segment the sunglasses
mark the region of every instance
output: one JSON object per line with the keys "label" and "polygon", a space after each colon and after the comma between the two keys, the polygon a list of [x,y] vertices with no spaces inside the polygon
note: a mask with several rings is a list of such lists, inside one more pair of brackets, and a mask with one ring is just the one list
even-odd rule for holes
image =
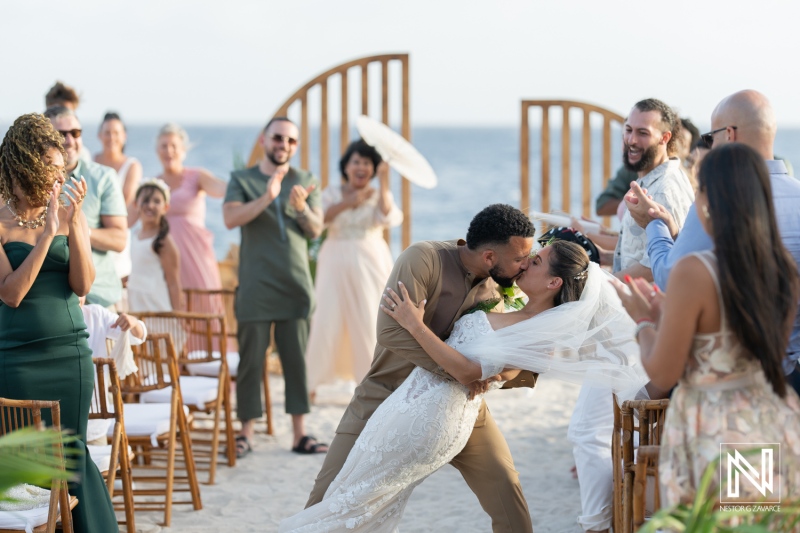
{"label": "sunglasses", "polygon": [[296,139],[285,135],[277,134],[273,134],[271,137],[272,140],[276,142],[285,142],[290,145],[296,145],[299,141]]}
{"label": "sunglasses", "polygon": [[78,128],[70,130],[58,130],[61,135],[66,139],[67,135],[72,135],[73,138],[76,139],[80,138],[82,134],[82,130]]}
{"label": "sunglasses", "polygon": [[727,130],[729,128],[736,130],[738,126],[726,126],[701,135],[700,138],[703,143],[705,148],[710,149],[713,147],[714,140],[713,135],[720,132]]}

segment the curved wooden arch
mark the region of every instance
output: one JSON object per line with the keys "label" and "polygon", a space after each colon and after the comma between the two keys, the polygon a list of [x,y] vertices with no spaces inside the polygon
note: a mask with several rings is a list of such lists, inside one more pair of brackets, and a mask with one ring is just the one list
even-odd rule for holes
{"label": "curved wooden arch", "polygon": [[[542,109],[541,136],[541,195],[542,201],[541,210],[548,213],[551,209],[550,200],[550,131],[549,110],[553,107],[560,107],[562,111],[561,143],[562,209],[570,213],[571,195],[571,156],[570,149],[571,133],[570,122],[570,109],[580,109],[584,114],[581,128],[582,148],[582,180],[578,185],[581,189],[582,216],[591,216],[592,207],[591,182],[591,114],[599,114],[602,118],[602,179],[604,186],[611,177],[611,124],[616,123],[622,125],[624,117],[608,109],[584,102],[565,100],[521,100],[520,148],[521,192],[521,208],[525,213],[530,211],[530,132],[529,117],[530,109],[537,107]],[[604,223],[609,224],[607,216]]]}
{"label": "curved wooden arch", "polygon": [[[350,142],[350,121],[348,74],[351,68],[360,68],[360,107],[358,114],[368,115],[370,98],[369,69],[370,64],[380,64],[381,68],[380,98],[381,106],[381,121],[385,124],[389,125],[389,89],[390,85],[389,66],[390,62],[401,62],[400,84],[401,88],[400,105],[401,117],[400,134],[410,142],[411,136],[409,105],[409,55],[405,53],[391,53],[360,58],[349,61],[334,67],[313,78],[292,94],[277,110],[271,117],[288,116],[290,107],[299,102],[300,106],[300,167],[306,169],[310,167],[312,152],[318,156],[320,164],[320,180],[323,188],[327,186],[330,178],[330,109],[328,93],[329,78],[340,75],[341,91],[341,98],[338,104],[340,153]],[[403,250],[411,243],[411,184],[403,178],[401,184],[401,197],[400,202],[404,215],[404,219],[401,229],[401,242]],[[312,146],[310,133],[309,92],[319,86],[320,90],[320,114],[319,118],[320,138],[319,147]],[[263,150],[257,139],[251,152],[248,165],[255,165],[263,155]],[[385,231],[384,236],[389,242],[389,232]]]}

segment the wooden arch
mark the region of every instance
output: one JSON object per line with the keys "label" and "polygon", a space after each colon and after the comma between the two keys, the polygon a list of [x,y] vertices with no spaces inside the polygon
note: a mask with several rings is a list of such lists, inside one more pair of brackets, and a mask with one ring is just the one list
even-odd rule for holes
{"label": "wooden arch", "polygon": [[551,209],[550,187],[551,183],[551,157],[550,153],[551,135],[549,111],[554,107],[559,107],[562,111],[561,144],[561,209],[570,213],[571,199],[571,132],[570,109],[578,109],[582,111],[581,137],[582,141],[582,174],[581,181],[575,185],[581,188],[581,214],[588,217],[592,213],[591,168],[592,137],[591,118],[592,113],[599,115],[602,120],[602,181],[605,185],[611,176],[611,164],[612,144],[611,129],[612,123],[623,124],[624,117],[610,110],[594,105],[582,102],[563,100],[522,100],[521,105],[520,155],[521,183],[521,208],[525,213],[530,211],[530,133],[529,116],[531,108],[540,108],[542,113],[541,130],[541,211],[548,213]]}
{"label": "wooden arch", "polygon": [[[400,62],[400,134],[409,141],[411,137],[409,105],[409,54],[393,53],[359,58],[334,67],[313,78],[300,88],[281,105],[273,116],[290,116],[290,107],[299,103],[300,111],[299,125],[301,138],[300,147],[300,167],[306,169],[310,168],[313,153],[319,162],[319,177],[323,188],[328,185],[331,175],[330,163],[331,155],[331,107],[335,108],[332,116],[339,119],[338,127],[339,149],[341,154],[350,141],[350,127],[354,114],[369,115],[371,97],[380,98],[380,120],[388,125],[390,121],[390,62]],[[405,216],[401,229],[401,242],[403,250],[410,245],[411,239],[411,187],[407,179],[402,179],[400,205]],[[318,145],[312,145],[309,92],[319,88],[319,109],[318,122],[320,131]],[[350,69],[358,69],[360,73],[360,107],[352,114],[349,105],[351,96],[348,80]],[[378,95],[370,95],[369,66],[373,64],[380,64],[380,86]],[[329,101],[329,84],[338,76],[340,85],[340,101],[333,105]],[[249,166],[255,165],[263,155],[263,150],[257,139],[249,159]],[[384,235],[388,243],[389,237],[388,230]]]}

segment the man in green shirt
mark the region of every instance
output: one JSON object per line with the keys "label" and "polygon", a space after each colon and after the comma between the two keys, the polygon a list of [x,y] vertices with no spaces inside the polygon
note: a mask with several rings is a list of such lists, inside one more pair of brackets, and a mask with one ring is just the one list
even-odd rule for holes
{"label": "man in green shirt", "polygon": [[241,227],[241,242],[239,278],[236,300],[240,360],[237,378],[237,403],[238,417],[242,423],[242,432],[237,438],[237,453],[240,457],[250,451],[254,431],[253,420],[262,416],[261,393],[261,378],[272,325],[275,325],[275,338],[284,373],[286,402],[286,412],[292,416],[294,438],[293,451],[300,453],[327,452],[327,447],[304,433],[303,416],[311,411],[306,381],[305,355],[309,326],[309,319],[314,307],[313,286],[308,263],[307,238],[316,238],[322,233],[323,215],[318,181],[310,172],[290,167],[289,162],[298,148],[298,128],[285,116],[270,120],[259,139],[266,155],[255,167],[232,172],[223,206],[223,218],[228,229]]}
{"label": "man in green shirt", "polygon": [[80,158],[83,149],[80,123],[73,110],[63,106],[55,106],[47,109],[45,115],[63,136],[63,146],[67,155],[65,164],[69,176],[78,180],[83,176],[87,184],[87,190],[82,209],[90,229],[90,240],[92,251],[92,257],[96,272],[95,280],[87,297],[87,303],[96,304],[106,307],[112,307],[122,299],[122,283],[116,272],[113,256],[110,252],[123,252],[128,238],[127,209],[118,176],[114,169]]}

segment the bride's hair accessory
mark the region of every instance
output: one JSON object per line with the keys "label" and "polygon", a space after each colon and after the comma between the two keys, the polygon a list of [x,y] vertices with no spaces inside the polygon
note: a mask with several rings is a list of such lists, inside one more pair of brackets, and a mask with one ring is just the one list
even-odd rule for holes
{"label": "bride's hair accessory", "polygon": [[585,279],[588,275],[589,266],[587,264],[587,267],[582,271],[573,277],[573,279],[577,280],[581,280]]}

